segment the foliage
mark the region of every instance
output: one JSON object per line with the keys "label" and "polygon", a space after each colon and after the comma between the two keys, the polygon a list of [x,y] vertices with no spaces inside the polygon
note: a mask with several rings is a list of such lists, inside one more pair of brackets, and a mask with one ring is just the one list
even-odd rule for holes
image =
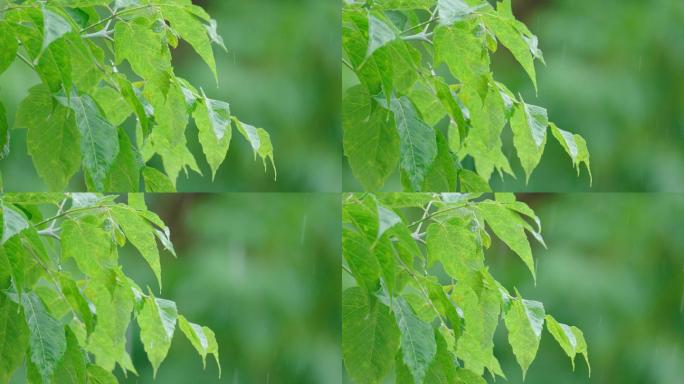
{"label": "foliage", "polygon": [[[378,190],[399,166],[403,188],[412,191],[489,191],[488,183],[494,171],[515,176],[502,148],[502,134],[507,122],[512,132],[513,142],[527,181],[541,160],[549,130],[569,155],[578,172],[582,162],[590,170],[586,141],[578,135],[562,130],[549,121],[547,109],[528,103],[495,79],[490,68],[490,56],[500,44],[507,48],[537,87],[534,60],[544,61],[537,39],[512,13],[510,0],[504,0],[493,7],[485,0],[369,0],[345,2],[343,10],[343,63],[354,72],[359,83],[346,91],[343,101],[344,117],[344,149],[353,173],[367,190]],[[466,160],[474,164],[474,173],[467,164]]]}
{"label": "foliage", "polygon": [[[536,280],[534,263],[527,233],[543,244],[540,221],[531,209],[512,194],[496,194],[494,201],[475,194],[399,194],[350,194],[345,197],[343,211],[343,268],[356,282],[344,291],[342,301],[342,349],[346,370],[354,381],[360,383],[381,383],[392,371],[397,383],[484,383],[483,373],[505,377],[494,352],[494,335],[501,316],[508,332],[508,341],[524,376],[536,356],[544,326],[574,363],[575,355],[582,354],[589,365],[587,345],[581,329],[561,323],[545,311],[542,302],[524,299],[516,289],[513,295],[490,274],[483,254],[491,244],[491,231],[521,258]],[[423,215],[413,222],[407,219],[414,209]]]}
{"label": "foliage", "polygon": [[[118,249],[128,243],[134,246],[149,265],[157,278],[161,289],[161,272],[157,241],[168,251],[175,254],[168,228],[157,215],[146,208],[143,195],[131,194],[126,204],[116,202],[118,197],[89,194],[5,194],[0,200],[2,208],[2,232],[0,252],[0,330],[0,382],[6,382],[24,361],[29,383],[51,383],[116,382],[113,371],[117,365],[125,372],[137,374],[127,350],[127,331],[133,315],[141,332],[140,337],[155,373],[168,352],[177,324],[204,360],[211,353],[218,363],[218,347],[213,332],[208,328],[190,322],[178,313],[175,302],[155,297],[148,286],[147,293],[125,274],[119,263]],[[49,217],[42,215],[49,207],[55,212]]]}
{"label": "foliage", "polygon": [[[273,163],[273,148],[267,131],[242,122],[230,114],[229,104],[208,98],[202,89],[198,90],[185,80],[175,76],[171,60],[171,49],[177,47],[180,40],[186,41],[217,75],[212,43],[223,47],[223,41],[216,31],[216,22],[200,7],[187,0],[57,0],[47,1],[29,0],[23,2],[11,1],[1,9],[0,74],[16,59],[22,60],[40,77],[42,83],[33,87],[19,108],[14,126],[28,129],[28,151],[39,174],[51,190],[63,190],[71,178],[82,168],[88,189],[93,191],[138,192],[143,180],[145,190],[152,192],[173,191],[180,172],[190,170],[200,173],[195,157],[187,148],[186,127],[192,115],[198,129],[197,134],[213,176],[226,157],[234,127],[250,144],[256,156]],[[0,108],[0,132],[5,157],[8,151],[9,135],[4,108]],[[162,160],[164,172],[147,165],[157,154]],[[123,125],[131,116],[135,117],[135,131],[128,133]],[[128,66],[135,77],[124,75]]]}

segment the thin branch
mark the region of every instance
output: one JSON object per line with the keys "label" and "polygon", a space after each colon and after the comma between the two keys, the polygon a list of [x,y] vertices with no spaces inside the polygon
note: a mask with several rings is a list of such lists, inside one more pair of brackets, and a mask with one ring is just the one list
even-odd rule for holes
{"label": "thin branch", "polygon": [[63,217],[67,216],[71,214],[85,211],[98,209],[105,208],[102,206],[93,206],[91,207],[86,207],[73,209],[56,215],[47,219],[44,220],[34,225],[36,227],[38,227],[59,219]]}

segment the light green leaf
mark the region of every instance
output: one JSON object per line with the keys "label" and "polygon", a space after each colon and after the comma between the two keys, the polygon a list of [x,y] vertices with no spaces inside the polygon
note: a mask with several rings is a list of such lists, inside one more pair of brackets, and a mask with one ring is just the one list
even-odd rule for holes
{"label": "light green leaf", "polygon": [[400,152],[401,154],[400,165],[401,170],[405,173],[408,183],[413,191],[420,191],[424,180],[431,166],[437,155],[437,147],[434,130],[421,119],[408,97],[403,96],[400,98],[392,97],[388,108],[393,112],[400,141]]}
{"label": "light green leaf", "polygon": [[149,360],[153,367],[153,376],[156,377],[157,370],[167,354],[174,334],[178,313],[174,302],[149,296],[145,298],[142,310],[138,313],[137,320],[140,330],[140,336]]}
{"label": "light green leaf", "polygon": [[29,330],[25,321],[20,318],[21,312],[18,306],[7,297],[4,293],[0,293],[0,382],[4,383],[8,383],[14,372],[22,364],[26,349],[28,348]]}
{"label": "light green leaf", "polygon": [[510,301],[510,305],[504,314],[504,319],[506,327],[508,331],[508,339],[516,359],[522,370],[523,380],[529,367],[536,356],[540,340],[543,327],[545,312],[542,302],[526,300],[518,296]]}
{"label": "light green leaf", "polygon": [[112,371],[118,363],[122,369],[132,372],[136,371],[126,350],[126,334],[131,318],[131,314],[134,307],[134,298],[131,288],[117,276],[112,274],[105,279],[91,279],[85,291],[86,296],[94,306],[97,314],[97,320],[94,332],[89,335],[86,350],[94,355],[96,363],[107,371]]}
{"label": "light green leaf", "polygon": [[366,58],[370,57],[376,50],[384,46],[397,38],[397,34],[393,28],[380,18],[380,14],[375,15],[369,12],[368,17],[368,33],[369,37],[368,48],[366,54]]}
{"label": "light green leaf", "polygon": [[66,334],[67,347],[64,356],[55,370],[52,380],[55,384],[79,384],[86,383],[86,355],[79,344],[77,339],[73,332],[67,329]]}
{"label": "light green leaf", "polygon": [[376,108],[371,112],[371,98],[366,87],[359,85],[351,88],[345,93],[343,104],[343,120],[344,136],[343,140],[344,152],[355,176],[362,184],[366,190],[378,190],[395,170],[400,158],[400,143],[398,134],[390,112],[382,108]]}
{"label": "light green leaf", "polygon": [[97,365],[89,364],[87,367],[87,377],[88,383],[97,384],[119,384],[116,378],[113,374]]}
{"label": "light green leaf", "polygon": [[80,134],[81,153],[83,162],[83,166],[95,189],[99,191],[104,190],[104,181],[119,151],[119,143],[116,128],[111,125],[104,116],[102,111],[95,101],[87,94],[79,95],[73,90],[69,97],[62,94],[55,97],[62,105],[73,110],[75,114],[76,125]]}
{"label": "light green leaf", "polygon": [[503,376],[499,363],[493,353],[493,338],[498,324],[501,307],[501,297],[493,279],[485,271],[471,276],[456,288],[453,299],[463,311],[465,327],[463,334],[457,342],[457,356],[464,361],[465,368],[481,376],[486,368],[493,374]]}
{"label": "light green leaf", "polygon": [[126,133],[123,129],[118,129],[119,151],[104,182],[104,190],[111,192],[136,192],[140,190],[140,179],[143,163],[139,153],[137,152]]}
{"label": "light green leaf", "polygon": [[465,276],[484,267],[484,258],[481,245],[476,233],[471,228],[470,221],[459,218],[455,218],[448,221],[431,223],[428,227],[426,239],[429,263],[440,262],[449,276],[459,280]]}
{"label": "light green leaf", "polygon": [[45,50],[56,40],[68,33],[72,30],[71,26],[67,20],[66,20],[60,15],[44,7],[42,8],[43,20],[43,40],[41,50],[39,56],[40,57]]}
{"label": "light green leaf", "polygon": [[536,276],[534,262],[529,242],[525,233],[525,229],[519,217],[507,208],[495,202],[479,204],[478,209],[485,219],[487,223],[494,233],[498,237],[512,250],[521,258],[531,272],[536,282]]}
{"label": "light green leaf", "polygon": [[51,379],[54,372],[65,353],[67,347],[64,326],[57,320],[48,313],[43,304],[35,293],[30,292],[22,295],[21,301],[29,331],[29,354],[31,361],[37,368],[41,378],[44,383],[51,383]]}
{"label": "light green leaf", "polygon": [[43,85],[39,85],[29,89],[29,95],[23,100],[19,106],[14,126],[28,129],[27,138],[28,151],[39,176],[45,181],[49,189],[53,191],[59,191],[64,190],[72,176],[79,170],[81,162],[81,150],[79,132],[76,126],[73,112],[69,109],[60,105],[55,105],[49,88]]}
{"label": "light green leaf", "polygon": [[221,367],[219,357],[218,345],[214,333],[208,327],[204,327],[190,322],[183,316],[179,314],[178,319],[180,329],[186,336],[194,347],[202,357],[203,365],[206,369],[206,355],[211,354],[213,355],[219,370],[219,378],[221,374]]}
{"label": "light green leaf", "polygon": [[364,287],[369,291],[374,291],[377,287],[378,280],[380,273],[380,266],[375,258],[371,256],[370,249],[371,245],[367,237],[361,233],[344,227],[342,240],[343,244],[342,250],[343,256],[356,279],[358,284]]}
{"label": "light green leaf", "polygon": [[546,315],[546,328],[558,343],[566,354],[571,360],[573,371],[575,367],[575,356],[579,353],[583,354],[590,374],[591,370],[588,359],[587,345],[582,332],[579,328],[560,323],[551,315]]}
{"label": "light green leaf", "polygon": [[214,178],[218,169],[225,159],[230,143],[232,135],[232,127],[230,123],[230,108],[228,103],[210,99],[202,91],[202,102],[198,103],[194,112],[193,116],[199,132],[199,140],[212,171],[212,178]]}
{"label": "light green leaf", "polygon": [[183,40],[187,41],[206,63],[210,68],[216,79],[218,80],[218,76],[216,70],[216,65],[208,32],[204,24],[197,18],[193,15],[188,7],[180,5],[191,2],[175,2],[180,4],[173,4],[169,6],[161,5],[162,15],[171,23],[171,28],[177,32]]}
{"label": "light green leaf", "polygon": [[476,34],[478,26],[475,20],[461,22],[449,27],[443,26],[437,27],[434,32],[434,62],[437,64],[445,62],[452,74],[463,83],[469,83],[483,99],[487,92],[487,79],[489,75],[489,57],[486,53],[486,49],[483,38]]}
{"label": "light green leaf", "polygon": [[4,73],[14,61],[18,47],[18,42],[10,24],[4,20],[0,20],[0,74]]}
{"label": "light green leaf", "polygon": [[463,0],[437,0],[437,6],[439,19],[439,23],[443,25],[451,25],[463,19],[474,12],[479,7],[472,7]]}
{"label": "light green leaf", "polygon": [[134,210],[128,207],[119,205],[111,208],[111,213],[114,220],[122,229],[126,237],[130,242],[140,253],[150,266],[156,277],[161,290],[162,285],[160,260],[153,227]]}
{"label": "light green leaf", "polygon": [[86,276],[93,277],[101,277],[117,264],[117,256],[115,246],[112,239],[112,233],[104,230],[103,226],[104,218],[93,216],[87,216],[76,219],[71,219],[65,220],[62,226],[61,239],[62,260],[66,261],[73,257],[79,268]]}
{"label": "light green leaf", "polygon": [[401,218],[393,211],[390,209],[378,204],[377,206],[378,212],[377,214],[378,218],[378,228],[377,239],[381,238],[386,231],[401,222]]}
{"label": "light green leaf", "polygon": [[422,321],[416,316],[406,300],[400,297],[395,299],[392,303],[392,309],[401,335],[400,339],[403,361],[408,368],[416,384],[422,384],[425,376],[429,367],[436,355],[436,343],[433,331],[431,325]]}
{"label": "light green leaf", "polygon": [[546,142],[547,134],[547,128],[549,123],[546,109],[534,105],[526,104],[523,100],[515,107],[510,122],[511,128],[513,132],[513,142],[516,148],[517,153],[526,174],[526,181],[528,181],[533,171],[540,162]]}
{"label": "light green leaf", "polygon": [[233,116],[232,119],[239,131],[250,144],[254,152],[255,160],[257,155],[262,159],[265,170],[267,169],[267,165],[266,161],[269,160],[274,170],[275,176],[277,178],[277,172],[275,167],[273,149],[269,134],[263,128],[256,128],[248,124],[242,122]]}
{"label": "light green leaf", "polygon": [[592,182],[592,177],[590,165],[590,156],[588,151],[586,142],[583,137],[577,134],[573,134],[569,132],[560,129],[553,123],[549,123],[553,135],[562,146],[571,158],[573,162],[573,166],[577,169],[578,176],[580,171],[579,164],[583,162],[589,174],[590,180],[590,186]]}
{"label": "light green leaf", "polygon": [[371,303],[369,295],[363,290],[357,287],[344,290],[342,297],[342,352],[345,366],[350,375],[355,382],[373,384],[381,382],[391,366],[399,346],[399,331],[390,311],[386,306],[375,300]]}
{"label": "light green leaf", "polygon": [[159,171],[153,168],[149,167],[145,167],[142,172],[145,185],[145,191],[153,193],[167,193],[176,192],[176,189],[172,181],[166,175]]}
{"label": "light green leaf", "polygon": [[145,79],[152,79],[161,75],[160,73],[168,72],[171,68],[171,57],[162,29],[155,28],[155,20],[146,18],[141,17],[123,22],[118,22],[115,26],[114,33],[115,49],[117,64],[121,64],[122,60],[127,60],[130,64],[134,72]]}
{"label": "light green leaf", "polygon": [[536,90],[537,88],[536,73],[534,65],[534,57],[527,42],[517,28],[518,23],[512,16],[512,14],[509,15],[510,7],[506,10],[504,3],[498,3],[497,13],[487,13],[484,19],[487,27],[494,32],[498,40],[511,52],[514,57],[528,74]]}
{"label": "light green leaf", "polygon": [[29,227],[29,223],[25,217],[14,209],[4,203],[2,206],[2,235],[1,244],[5,244],[9,240],[20,233],[25,229]]}

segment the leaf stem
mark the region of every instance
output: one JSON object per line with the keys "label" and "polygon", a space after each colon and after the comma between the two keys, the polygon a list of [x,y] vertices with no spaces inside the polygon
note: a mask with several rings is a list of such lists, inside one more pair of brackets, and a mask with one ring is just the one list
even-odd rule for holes
{"label": "leaf stem", "polygon": [[102,206],[90,206],[92,207],[88,207],[78,208],[74,209],[60,213],[54,216],[44,220],[34,225],[36,227],[38,227],[59,219],[63,217],[67,216],[71,214],[85,211],[98,209],[105,208]]}
{"label": "leaf stem", "polygon": [[79,33],[83,33],[105,23],[109,23],[114,19],[124,14],[125,14],[145,9],[158,6],[154,4],[149,4],[141,6],[129,8],[119,11],[114,12],[109,16],[97,22],[83,28]]}

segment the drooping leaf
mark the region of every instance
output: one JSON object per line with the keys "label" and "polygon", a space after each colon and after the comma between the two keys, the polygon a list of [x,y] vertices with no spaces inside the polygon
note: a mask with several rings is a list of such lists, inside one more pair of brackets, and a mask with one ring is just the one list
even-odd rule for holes
{"label": "drooping leaf", "polygon": [[382,108],[375,108],[371,113],[370,95],[365,87],[360,85],[349,89],[344,96],[343,109],[343,115],[344,137],[343,142],[344,152],[355,176],[367,190],[376,190],[380,188],[394,171],[399,162],[400,154],[400,144],[399,136],[390,112]]}
{"label": "drooping leaf", "polygon": [[60,104],[74,111],[76,124],[80,135],[81,154],[84,168],[91,180],[95,189],[99,191],[104,190],[104,181],[119,152],[119,142],[116,130],[104,116],[102,111],[93,98],[86,94],[78,95],[74,89],[69,96],[63,94],[56,97]]}
{"label": "drooping leaf", "polygon": [[230,117],[230,108],[228,104],[220,101],[209,99],[202,92],[202,102],[198,103],[193,116],[199,132],[199,140],[212,171],[212,177],[214,177],[218,169],[225,159],[230,143],[232,135],[232,129]]}
{"label": "drooping leaf", "polygon": [[389,109],[393,113],[400,140],[400,151],[401,155],[400,164],[401,171],[405,172],[409,184],[413,190],[419,191],[430,167],[437,156],[437,145],[433,129],[424,122],[419,116],[411,101],[406,97],[397,98],[393,97],[390,102]]}
{"label": "drooping leaf", "polygon": [[38,296],[34,293],[27,293],[22,296],[22,305],[26,321],[29,331],[29,354],[31,362],[35,365],[44,383],[52,383],[51,379],[66,351],[67,345],[64,326],[56,319],[49,314]]}
{"label": "drooping leaf", "polygon": [[114,220],[121,228],[132,245],[136,247],[142,256],[147,262],[154,273],[161,290],[162,285],[160,260],[156,242],[154,230],[151,225],[142,218],[136,211],[124,206],[116,206],[111,208],[111,213]]}
{"label": "drooping leaf", "polygon": [[513,141],[519,158],[526,174],[527,182],[532,172],[540,162],[546,142],[548,122],[548,118],[546,109],[533,105],[527,104],[523,101],[516,106],[510,121],[511,128],[514,134]]}
{"label": "drooping leaf", "polygon": [[112,234],[104,229],[104,222],[103,218],[95,216],[86,216],[81,218],[73,220],[67,220],[63,223],[61,237],[62,257],[65,261],[71,258],[75,260],[80,270],[86,275],[90,277],[101,277],[117,264],[117,257],[112,239]]}
{"label": "drooping leaf", "polygon": [[179,327],[200,355],[202,357],[203,365],[206,369],[206,355],[211,353],[214,357],[219,370],[219,376],[220,378],[221,365],[220,365],[218,348],[214,333],[210,329],[188,321],[184,316],[179,315],[178,318]]}
{"label": "drooping leaf", "polygon": [[140,327],[141,337],[148,358],[153,367],[153,374],[156,378],[156,373],[161,363],[165,358],[168,352],[175,329],[178,315],[176,306],[174,302],[149,296],[145,298],[143,306],[137,317],[137,322]]}
{"label": "drooping leaf", "polygon": [[508,339],[516,359],[522,370],[523,374],[523,381],[529,367],[537,354],[538,349],[544,322],[545,311],[542,303],[537,301],[528,300],[518,297],[511,300],[509,308],[505,311],[504,316],[506,327],[508,331]]}
{"label": "drooping leaf", "polygon": [[28,349],[29,331],[26,322],[21,319],[21,313],[20,308],[3,293],[0,293],[0,382],[7,383],[10,379],[15,370],[21,366],[27,347]]}
{"label": "drooping leaf", "polygon": [[426,373],[436,354],[436,343],[432,327],[418,318],[409,305],[403,298],[396,298],[392,305],[392,311],[396,320],[400,333],[400,341],[403,360],[411,373],[415,383],[419,384],[423,383]]}
{"label": "drooping leaf", "polygon": [[11,25],[4,20],[0,20],[0,74],[4,73],[9,67],[15,59],[18,47],[18,42],[12,30]]}
{"label": "drooping leaf", "polygon": [[372,384],[381,382],[391,365],[399,345],[399,331],[389,308],[374,299],[372,303],[367,292],[357,287],[345,290],[342,297],[342,351],[345,367],[355,382]]}
{"label": "drooping leaf", "polygon": [[63,190],[74,174],[79,170],[81,162],[81,141],[79,131],[76,126],[73,111],[61,105],[55,105],[50,89],[43,85],[39,85],[29,89],[29,94],[19,106],[14,126],[28,129],[27,138],[28,152],[39,175],[52,191]]}
{"label": "drooping leaf", "polygon": [[560,129],[554,124],[550,123],[551,130],[553,135],[562,146],[571,158],[574,166],[576,168],[579,176],[580,168],[580,163],[584,163],[590,178],[590,185],[592,181],[592,177],[590,165],[590,156],[587,147],[586,141],[580,135],[571,133]]}

